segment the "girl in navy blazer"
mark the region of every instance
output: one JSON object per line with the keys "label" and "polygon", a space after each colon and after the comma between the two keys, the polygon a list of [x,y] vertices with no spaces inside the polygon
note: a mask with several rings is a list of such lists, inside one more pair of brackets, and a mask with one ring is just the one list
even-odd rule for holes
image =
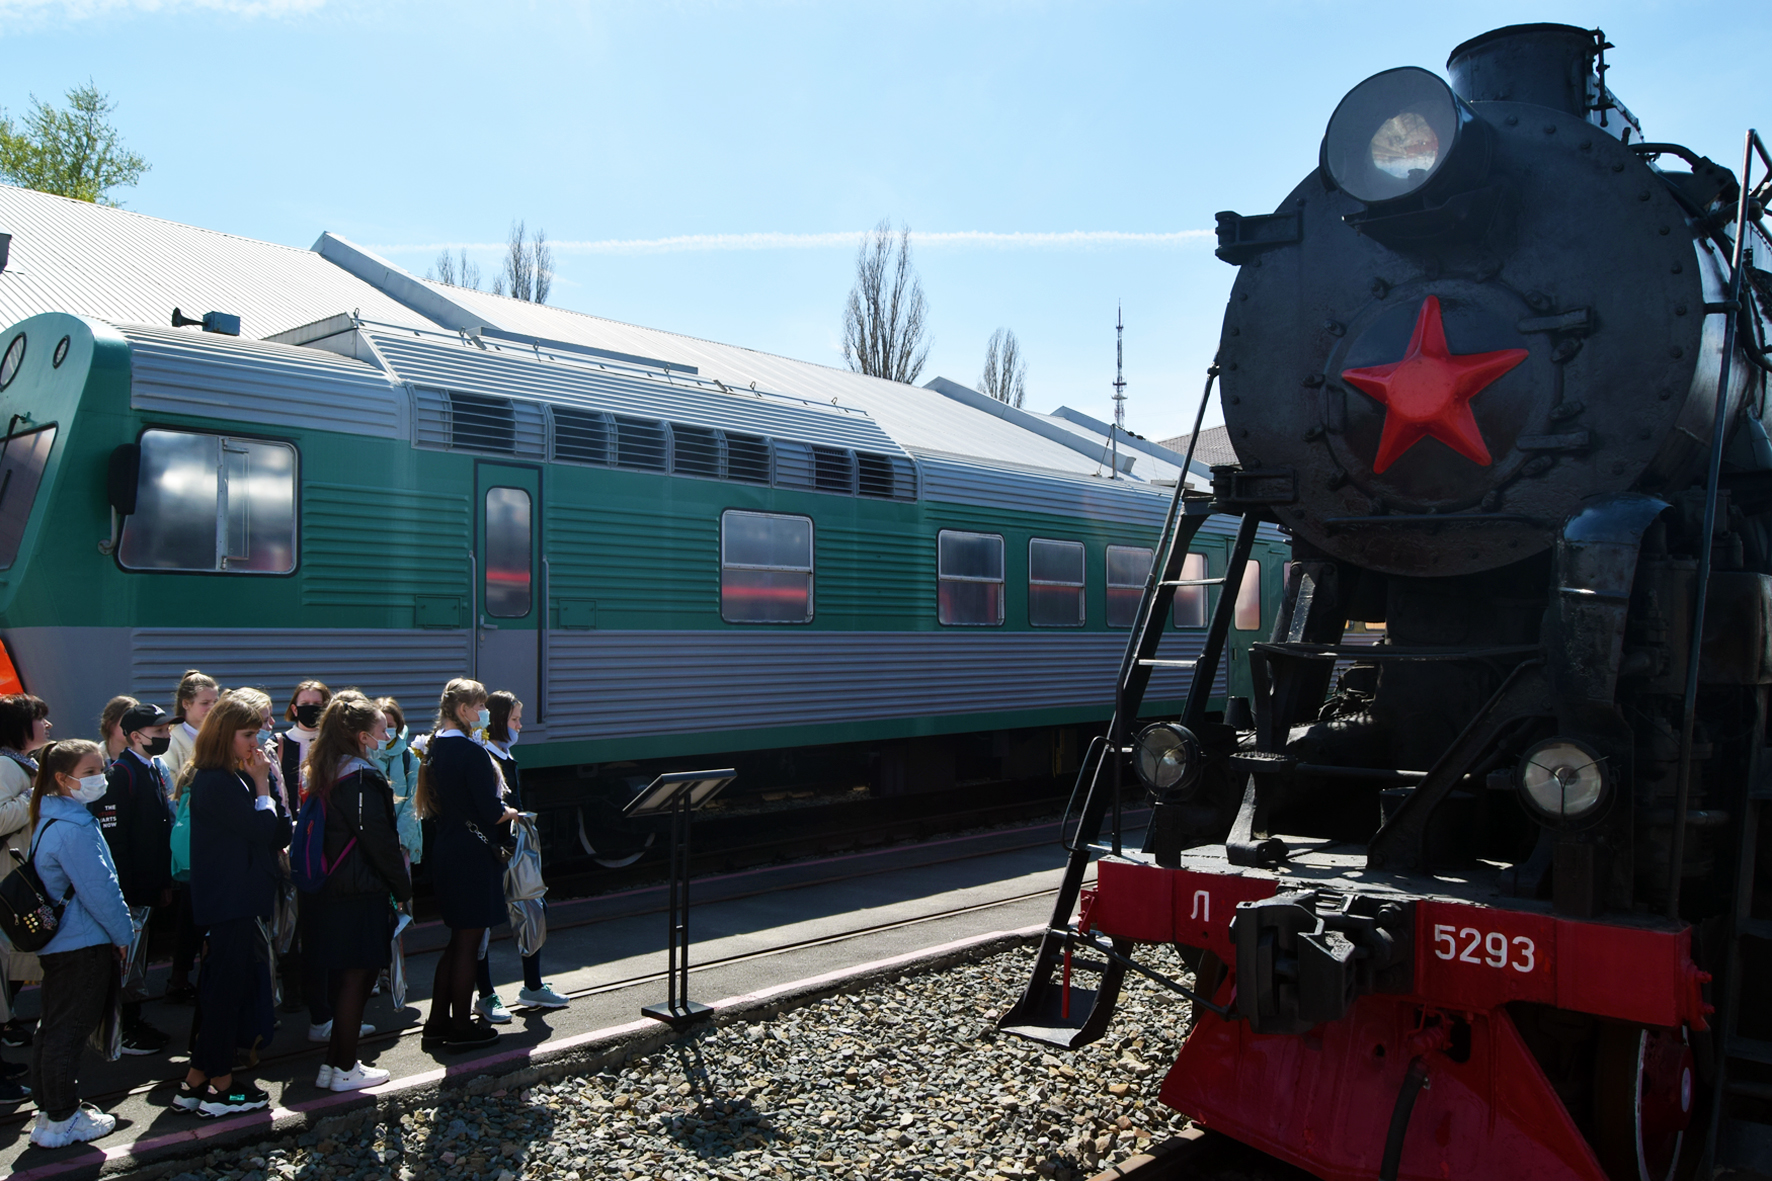
{"label": "girl in navy blazer", "polygon": [[263,1090],[233,1075],[236,1048],[253,1029],[262,1003],[268,1008],[270,948],[258,925],[271,919],[280,872],[279,855],[292,838],[292,819],[272,790],[269,763],[258,740],[262,718],[252,703],[228,695],[212,708],[198,733],[191,761],[196,770],[190,783],[191,863],[190,887],[194,920],[208,931],[199,987],[202,1020],[190,1069],[173,1103],[177,1109],[213,1116],[268,1107],[269,1097]]}

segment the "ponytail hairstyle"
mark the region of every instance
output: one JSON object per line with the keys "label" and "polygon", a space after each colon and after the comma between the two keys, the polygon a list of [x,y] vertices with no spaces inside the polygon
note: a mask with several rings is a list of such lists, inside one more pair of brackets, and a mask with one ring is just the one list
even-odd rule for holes
{"label": "ponytail hairstyle", "polygon": [[363,755],[359,735],[373,730],[382,713],[375,704],[358,691],[344,691],[334,697],[323,712],[317,727],[317,734],[309,747],[305,767],[307,791],[328,799],[344,760]]}
{"label": "ponytail hairstyle", "polygon": [[186,721],[186,708],[205,689],[220,690],[215,679],[195,669],[186,671],[181,678],[175,691],[174,702],[174,715],[171,721],[175,723]]}
{"label": "ponytail hairstyle", "polygon": [[320,694],[322,707],[330,703],[333,697],[333,693],[326,684],[318,680],[305,680],[298,684],[292,693],[285,711],[285,719],[292,723],[297,722],[296,702],[303,692],[312,690]]}
{"label": "ponytail hairstyle", "polygon": [[462,705],[488,702],[487,690],[480,682],[466,678],[456,678],[447,683],[440,697],[431,740],[425,748],[418,773],[414,796],[415,809],[419,817],[435,817],[437,804],[434,785],[431,781],[430,761],[438,736],[445,730],[459,727],[459,723],[455,716],[457,709]]}
{"label": "ponytail hairstyle", "polygon": [[123,695],[112,698],[105,706],[98,721],[99,741],[101,745],[108,742],[113,729],[119,725],[124,714],[139,703],[134,697]]}
{"label": "ponytail hairstyle", "polygon": [[61,794],[56,779],[58,774],[71,774],[86,756],[96,754],[103,760],[105,756],[104,748],[99,743],[80,739],[49,741],[38,754],[39,768],[35,777],[29,807],[29,822],[33,830],[40,819],[41,801],[47,796]]}
{"label": "ponytail hairstyle", "polygon": [[487,737],[493,741],[508,742],[510,738],[508,724],[512,711],[523,709],[523,704],[511,691],[501,690],[490,694],[487,699],[489,718],[487,729]]}

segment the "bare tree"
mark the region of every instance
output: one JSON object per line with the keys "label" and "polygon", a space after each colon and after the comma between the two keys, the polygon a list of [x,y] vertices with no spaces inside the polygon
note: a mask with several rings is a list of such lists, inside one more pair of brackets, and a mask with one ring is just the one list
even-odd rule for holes
{"label": "bare tree", "polygon": [[426,279],[476,290],[481,290],[481,272],[477,264],[469,260],[463,248],[457,257],[452,257],[447,250],[440,252],[433,267],[426,274]]}
{"label": "bare tree", "polygon": [[538,229],[532,240],[528,235],[524,221],[518,220],[512,224],[500,273],[494,280],[493,292],[529,302],[545,303],[550,292],[553,275],[553,256],[544,231]]}
{"label": "bare tree", "polygon": [[983,371],[979,385],[980,391],[1015,408],[1022,408],[1024,404],[1026,365],[1014,333],[1006,328],[999,328],[989,337]]}
{"label": "bare tree", "polygon": [[908,226],[894,236],[890,220],[882,220],[860,245],[856,259],[856,279],[844,311],[843,357],[850,370],[903,383],[913,383],[925,364],[927,353],[926,303],[919,280],[911,265]]}

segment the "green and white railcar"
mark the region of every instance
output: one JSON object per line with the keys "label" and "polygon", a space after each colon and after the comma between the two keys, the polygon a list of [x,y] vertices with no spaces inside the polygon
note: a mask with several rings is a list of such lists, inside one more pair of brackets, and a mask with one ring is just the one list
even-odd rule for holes
{"label": "green and white railcar", "polygon": [[[1170,489],[901,447],[863,410],[724,384],[679,365],[576,346],[381,326],[341,316],[289,336],[301,345],[106,323],[53,312],[32,317],[0,334],[0,410],[10,419],[0,463],[0,634],[24,684],[47,700],[64,733],[89,733],[101,704],[117,691],[164,703],[186,667],[281,696],[306,677],[399,697],[421,727],[443,681],[464,674],[515,692],[528,704],[520,760],[546,807],[568,806],[592,784],[673,762],[735,759],[766,787],[783,751],[865,766],[886,791],[941,787],[971,778],[1059,773],[1112,710],[1108,696]],[[1227,690],[1239,693],[1246,648],[1275,610],[1286,546],[1277,532],[1257,542],[1260,577],[1239,610]],[[1182,594],[1168,657],[1203,635],[1213,591]],[[1196,574],[1220,574],[1230,535],[1212,523],[1200,535]],[[1170,710],[1184,679],[1171,669],[1153,685],[1152,711]]]}

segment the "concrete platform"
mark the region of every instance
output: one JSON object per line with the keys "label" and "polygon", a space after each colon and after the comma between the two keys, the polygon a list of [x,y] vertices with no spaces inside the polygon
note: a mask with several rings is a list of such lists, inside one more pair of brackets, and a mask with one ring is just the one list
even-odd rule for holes
{"label": "concrete platform", "polygon": [[[938,947],[1044,925],[1065,861],[1054,824],[1048,823],[815,859],[698,880],[691,885],[692,998],[705,1002],[746,997]],[[567,1010],[517,1012],[497,1044],[466,1054],[426,1054],[417,1037],[443,932],[436,925],[409,931],[406,942],[410,993],[406,1009],[396,1012],[386,996],[372,998],[365,1019],[379,1027],[360,1047],[363,1059],[394,1072],[385,1092],[419,1081],[438,1082],[518,1069],[526,1057],[648,1027],[639,1009],[664,999],[665,891],[659,886],[551,905],[550,936],[542,952],[543,976],[573,1000]],[[93,1146],[46,1151],[29,1146],[28,1129],[35,1110],[27,1105],[0,1119],[0,1172],[34,1177],[77,1177],[131,1166],[141,1152],[182,1154],[232,1121],[208,1121],[170,1111],[171,1096],[185,1069],[182,1053],[101,1062],[89,1053],[81,1075],[83,1097],[118,1116],[118,1130]],[[325,1047],[307,1042],[308,1016],[284,1013],[276,1039],[253,1077],[270,1093],[284,1123],[292,1113],[331,1111],[359,1098],[322,1092],[312,1084]],[[491,950],[494,980],[507,1004],[514,1004],[521,971],[509,939],[495,939]],[[171,1035],[174,1049],[182,1052],[189,1031],[191,1008],[151,1001],[143,1015]],[[29,1016],[35,993],[26,993],[19,1007]],[[5,1050],[8,1060],[23,1060],[29,1050]],[[165,973],[161,966],[150,983],[157,992]]]}

